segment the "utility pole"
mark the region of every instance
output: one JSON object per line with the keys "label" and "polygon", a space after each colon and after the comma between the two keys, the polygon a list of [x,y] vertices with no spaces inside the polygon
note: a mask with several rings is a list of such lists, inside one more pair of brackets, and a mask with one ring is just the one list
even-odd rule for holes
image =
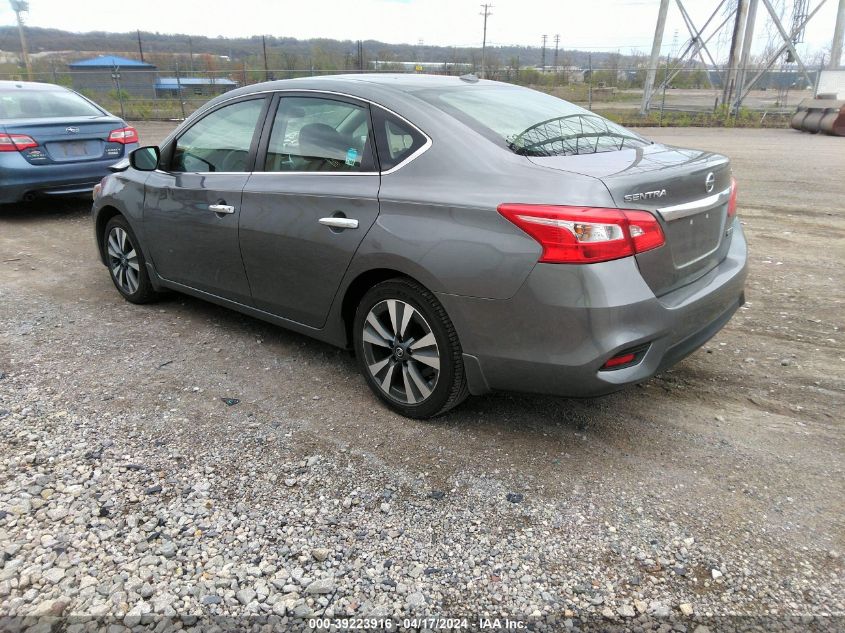
{"label": "utility pole", "polygon": [[741,106],[743,97],[743,90],[747,73],[747,68],[749,63],[758,8],[759,0],[750,0],[743,41],[742,52],[737,83],[735,107],[737,112]]}
{"label": "utility pole", "polygon": [[263,54],[264,76],[264,80],[267,81],[269,80],[269,74],[267,58],[266,41],[266,37],[262,34],[262,48]]}
{"label": "utility pole", "polygon": [[545,73],[546,61],[546,55],[547,35],[543,34],[542,37],[542,43],[541,72]]}
{"label": "utility pole", "polygon": [[556,74],[558,71],[558,55],[560,39],[560,35],[556,34],[554,37],[555,46],[554,55],[554,68]]}
{"label": "utility pole", "polygon": [[194,58],[192,42],[192,39],[189,35],[188,40],[189,49],[190,57],[190,62],[189,67],[191,75],[195,74],[194,73],[194,68],[193,64]]}
{"label": "utility pole", "polygon": [[140,57],[140,61],[144,63],[144,54],[143,50],[141,37],[140,30],[137,30],[137,38]]}
{"label": "utility pole", "polygon": [[749,0],[738,0],[738,4],[736,12],[727,71],[725,77],[725,83],[723,87],[723,96],[722,103],[725,105],[730,105],[732,96],[735,86],[740,59],[740,55],[743,47],[743,36],[745,24],[748,12]]}
{"label": "utility pole", "polygon": [[643,98],[641,108],[641,114],[647,114],[650,104],[660,58],[660,54],[669,4],[669,0],[661,0],[656,25],[653,43],[646,80],[644,86]]}
{"label": "utility pole", "polygon": [[487,25],[487,19],[491,14],[490,9],[494,6],[491,4],[485,4],[480,5],[484,11],[479,14],[483,16],[483,38],[481,64],[481,77],[482,79],[486,78],[486,47]]}
{"label": "utility pole", "polygon": [[839,3],[831,50],[831,57],[828,68],[835,70],[841,66],[841,62],[843,50],[843,35],[845,32],[845,0],[839,0]]}
{"label": "utility pole", "polygon": [[16,15],[17,22],[21,44],[22,60],[27,72],[27,79],[32,80],[32,67],[28,52],[27,42],[25,33],[23,19],[21,14],[29,11],[28,1],[23,0],[10,0],[11,6]]}

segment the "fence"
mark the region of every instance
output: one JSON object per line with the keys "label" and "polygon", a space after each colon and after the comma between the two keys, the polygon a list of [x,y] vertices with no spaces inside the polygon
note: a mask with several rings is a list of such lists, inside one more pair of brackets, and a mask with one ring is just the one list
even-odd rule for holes
{"label": "fence", "polygon": [[[276,79],[354,72],[360,71],[337,69],[326,70],[293,68],[285,69],[242,68],[226,71],[204,71],[188,73],[175,69],[170,71],[144,68],[116,67],[34,73],[31,79],[70,87],[90,98],[108,110],[129,120],[181,120],[215,96],[240,86]],[[636,122],[640,110],[647,68],[597,68],[565,67],[555,68],[495,67],[486,70],[487,78],[533,87],[627,122]],[[692,115],[724,111],[722,84],[724,72],[699,68],[671,69],[667,66],[658,68],[656,83],[650,104],[651,118],[666,113],[680,112]],[[754,87],[743,100],[743,108],[761,115],[790,113],[802,99],[812,95],[817,71],[811,71],[809,79],[795,69],[762,71]],[[474,71],[469,64],[459,66],[425,64],[425,72],[437,74],[461,74]],[[421,72],[405,65],[381,64],[375,72]],[[0,79],[25,79],[21,74],[0,74]],[[759,74],[755,67],[744,70],[747,79]]]}

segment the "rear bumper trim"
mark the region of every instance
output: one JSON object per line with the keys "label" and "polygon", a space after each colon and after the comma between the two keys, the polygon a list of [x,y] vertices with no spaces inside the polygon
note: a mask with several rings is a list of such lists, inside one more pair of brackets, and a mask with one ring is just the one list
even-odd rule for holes
{"label": "rear bumper trim", "polygon": [[727,202],[730,196],[730,188],[723,191],[701,199],[689,202],[657,209],[660,214],[667,222],[687,217],[718,206]]}
{"label": "rear bumper trim", "polygon": [[[684,359],[718,332],[744,302],[744,289],[747,272],[747,252],[743,232],[737,227],[726,258],[701,279],[658,299],[647,286],[631,257],[599,264],[569,267],[538,264],[515,297],[505,300],[488,300],[437,293],[458,332],[463,349],[470,391],[474,394],[495,390],[518,391],[570,397],[592,397],[610,393],[644,380]],[[610,371],[600,370],[607,359],[648,343],[648,347],[639,362]]]}

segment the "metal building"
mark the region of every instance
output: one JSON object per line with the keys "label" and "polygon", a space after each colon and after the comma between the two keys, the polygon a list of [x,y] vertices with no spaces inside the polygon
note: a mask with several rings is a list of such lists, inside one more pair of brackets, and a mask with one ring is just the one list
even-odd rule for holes
{"label": "metal building", "polygon": [[116,89],[120,86],[121,91],[128,93],[135,97],[146,97],[153,98],[155,94],[156,66],[145,62],[112,55],[105,55],[94,58],[75,62],[68,65],[72,76],[72,84],[74,89],[81,92],[105,93]]}

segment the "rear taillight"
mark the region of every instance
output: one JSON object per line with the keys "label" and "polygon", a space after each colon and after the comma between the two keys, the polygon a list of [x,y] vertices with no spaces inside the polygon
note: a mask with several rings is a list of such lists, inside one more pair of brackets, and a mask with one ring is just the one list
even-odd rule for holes
{"label": "rear taillight", "polygon": [[731,181],[730,194],[728,203],[727,214],[728,218],[733,218],[736,216],[737,208],[737,184],[735,178],[731,177]]}
{"label": "rear taillight", "polygon": [[498,207],[499,213],[539,242],[543,249],[539,262],[552,263],[592,263],[617,259],[654,249],[665,243],[664,235],[659,223],[653,215],[645,211],[584,207],[520,204],[505,203]]}
{"label": "rear taillight", "polygon": [[32,138],[30,136],[18,134],[0,134],[0,152],[21,151],[30,148],[37,147],[38,143]]}
{"label": "rear taillight", "polygon": [[126,127],[117,129],[110,132],[108,139],[109,142],[115,142],[123,144],[137,143],[139,140],[138,134],[136,129],[132,127]]}
{"label": "rear taillight", "polygon": [[617,356],[610,359],[603,365],[601,369],[609,369],[632,363],[636,358],[635,354],[631,353],[628,353]]}

